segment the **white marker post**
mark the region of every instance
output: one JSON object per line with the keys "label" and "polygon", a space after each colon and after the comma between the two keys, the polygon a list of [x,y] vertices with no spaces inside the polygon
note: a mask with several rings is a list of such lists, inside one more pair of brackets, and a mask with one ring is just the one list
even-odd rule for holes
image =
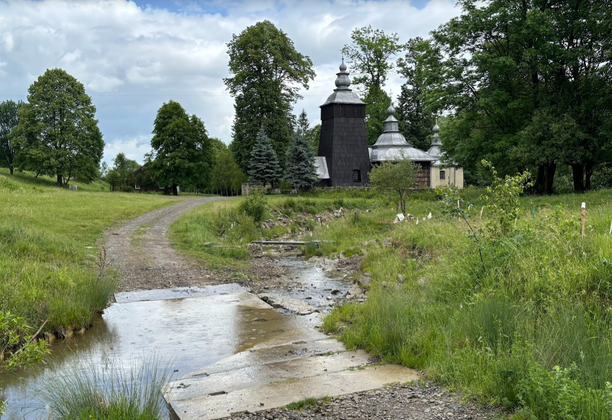
{"label": "white marker post", "polygon": [[584,240],[585,232],[586,212],[586,203],[584,202],[582,202],[581,209],[581,219],[582,225],[581,232],[581,236]]}

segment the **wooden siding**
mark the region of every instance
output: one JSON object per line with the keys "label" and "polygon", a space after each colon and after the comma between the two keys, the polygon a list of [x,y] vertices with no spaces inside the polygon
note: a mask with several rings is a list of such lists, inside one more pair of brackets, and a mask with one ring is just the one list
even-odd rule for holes
{"label": "wooden siding", "polygon": [[[325,105],[321,109],[321,117],[322,121],[318,155],[326,157],[328,165],[331,186],[363,186],[369,182],[370,163],[366,136],[365,121],[365,104],[334,104]],[[353,182],[354,170],[360,171],[361,182]]]}

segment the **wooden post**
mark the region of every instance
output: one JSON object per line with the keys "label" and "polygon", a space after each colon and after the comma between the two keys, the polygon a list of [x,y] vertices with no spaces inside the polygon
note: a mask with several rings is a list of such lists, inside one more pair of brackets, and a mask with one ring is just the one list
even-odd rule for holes
{"label": "wooden post", "polygon": [[586,203],[584,202],[582,202],[581,209],[581,220],[582,224],[581,231],[581,236],[584,240],[585,232],[586,212]]}

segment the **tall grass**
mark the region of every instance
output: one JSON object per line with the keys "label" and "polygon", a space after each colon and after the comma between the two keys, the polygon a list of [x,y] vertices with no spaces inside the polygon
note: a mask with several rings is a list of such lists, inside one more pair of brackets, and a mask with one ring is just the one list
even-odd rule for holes
{"label": "tall grass", "polygon": [[[512,411],[516,418],[551,419],[612,419],[612,317],[612,236],[608,235],[610,213],[596,211],[589,214],[586,239],[580,238],[579,203],[584,200],[604,206],[611,193],[604,191],[583,196],[557,197],[557,204],[550,198],[522,198],[522,208],[526,210],[509,234],[495,237],[485,235],[486,212],[482,221],[478,215],[471,221],[479,232],[485,269],[481,265],[476,244],[460,220],[437,217],[426,221],[398,224],[385,234],[392,239],[388,247],[373,247],[364,259],[361,267],[373,275],[367,303],[337,309],[324,324],[327,331],[340,333],[347,346],[363,348],[385,360],[423,369],[441,383],[479,398],[484,402],[502,405]],[[338,241],[349,241],[340,234],[344,231],[357,241],[364,240],[339,221]],[[534,216],[530,211],[535,202],[538,207]]]}
{"label": "tall grass", "polygon": [[[0,172],[0,274],[0,309],[25,318],[28,324],[37,327],[47,320],[46,331],[66,332],[66,328],[80,329],[89,325],[94,314],[103,309],[114,290],[117,280],[113,273],[105,270],[104,255],[99,253],[97,242],[105,229],[150,210],[170,204],[171,200],[156,196],[95,192],[82,189],[71,191],[57,187],[49,180],[34,177],[24,172],[8,177]],[[95,189],[91,183],[88,188]]]}
{"label": "tall grass", "polygon": [[49,379],[42,393],[43,399],[50,409],[51,413],[50,418],[61,420],[160,420],[168,417],[160,390],[168,381],[167,367],[161,367],[155,358],[145,358],[142,362],[127,366],[111,361],[105,365],[74,366]]}

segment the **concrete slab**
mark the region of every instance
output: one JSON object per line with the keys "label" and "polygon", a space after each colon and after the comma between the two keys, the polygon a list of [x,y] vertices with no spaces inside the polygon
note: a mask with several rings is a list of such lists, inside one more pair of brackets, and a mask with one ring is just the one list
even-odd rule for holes
{"label": "concrete slab", "polygon": [[213,286],[199,287],[178,287],[170,289],[142,290],[136,291],[115,293],[115,299],[117,303],[124,303],[142,301],[146,301],[163,300],[185,298],[198,297],[204,297],[218,295],[223,295],[247,291],[243,287],[237,284],[222,284]]}
{"label": "concrete slab", "polygon": [[340,352],[345,350],[344,345],[337,340],[329,338],[325,336],[323,339],[310,341],[298,341],[291,343],[274,346],[262,346],[238,353],[184,376],[183,378],[214,375],[218,373],[236,370],[251,366],[292,360],[315,356],[322,356],[327,354]]}
{"label": "concrete slab", "polygon": [[416,371],[395,365],[382,365],[380,366],[371,366],[358,370],[348,370],[298,379],[289,379],[260,386],[255,386],[224,393],[217,393],[196,398],[169,402],[171,414],[174,419],[187,420],[217,419],[226,417],[234,413],[247,411],[252,412],[283,406],[295,401],[310,397],[321,398],[328,396],[335,396],[379,388],[390,383],[403,383],[415,380],[419,377]]}
{"label": "concrete slab", "polygon": [[327,374],[343,371],[349,369],[358,369],[370,364],[371,360],[368,354],[362,351],[338,353],[323,357],[311,356],[264,364],[256,363],[238,369],[211,374],[205,374],[187,377],[167,385],[163,392],[166,399],[170,401],[186,400],[213,394],[222,394],[237,391],[241,389],[268,384],[274,382]]}

